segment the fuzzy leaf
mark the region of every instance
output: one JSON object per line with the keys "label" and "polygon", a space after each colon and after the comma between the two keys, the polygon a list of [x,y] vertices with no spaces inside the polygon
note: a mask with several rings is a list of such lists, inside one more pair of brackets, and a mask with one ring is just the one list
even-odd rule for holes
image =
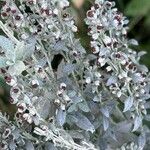
{"label": "fuzzy leaf", "polygon": [[63,72],[69,74],[75,70],[75,65],[71,64],[66,64],[63,69]]}
{"label": "fuzzy leaf", "polygon": [[59,65],[58,64],[57,75],[57,79],[59,79],[63,77],[64,75],[64,71],[63,70],[65,63],[63,59]]}
{"label": "fuzzy leaf", "polygon": [[16,46],[15,48],[16,58],[18,60],[22,59],[24,55],[24,45],[25,47],[24,42],[19,42]]}
{"label": "fuzzy leaf", "polygon": [[20,75],[25,69],[26,68],[24,63],[21,61],[16,62],[14,65],[13,65],[9,67],[8,72],[12,75]]}
{"label": "fuzzy leaf", "polygon": [[8,60],[11,60],[9,61],[15,63],[16,59],[16,53],[14,49],[12,50],[7,51],[6,50],[5,55]]}
{"label": "fuzzy leaf", "polygon": [[76,116],[75,117],[77,118],[77,122],[75,122],[77,126],[84,130],[89,131],[93,133],[95,131],[94,127],[88,118],[80,113],[76,113]]}
{"label": "fuzzy leaf", "polygon": [[143,82],[144,78],[138,74],[133,74],[132,77],[133,82],[136,83]]}
{"label": "fuzzy leaf", "polygon": [[77,111],[77,109],[76,104],[72,104],[68,109],[67,111],[70,112]]}
{"label": "fuzzy leaf", "polygon": [[146,137],[144,133],[142,134],[138,137],[138,147],[139,145],[138,150],[143,150],[144,147],[146,143]]}
{"label": "fuzzy leaf", "polygon": [[138,46],[138,41],[134,40],[136,39],[132,39],[128,41],[129,43],[129,44],[133,45]]}
{"label": "fuzzy leaf", "polygon": [[133,102],[133,97],[128,97],[125,101],[124,105],[124,109],[123,112],[125,112],[129,110],[130,110],[131,106],[132,108]]}
{"label": "fuzzy leaf", "polygon": [[25,149],[28,150],[34,150],[34,146],[33,146],[32,142],[28,142],[30,141],[26,142]]}
{"label": "fuzzy leaf", "polygon": [[121,122],[120,122],[115,126],[115,130],[118,132],[122,133],[126,133],[130,132],[130,131],[132,127],[132,123],[128,121],[123,121]]}
{"label": "fuzzy leaf", "polygon": [[81,110],[84,112],[89,112],[90,110],[87,103],[84,101],[85,102],[78,103],[78,106],[80,109]]}
{"label": "fuzzy leaf", "polygon": [[35,40],[31,40],[30,43],[27,43],[21,42],[17,45],[15,49],[16,53],[16,59],[19,60],[24,60],[26,58],[31,57],[35,49]]}
{"label": "fuzzy leaf", "polygon": [[148,72],[148,68],[144,65],[138,65],[138,69],[142,72]]}
{"label": "fuzzy leaf", "polygon": [[7,66],[6,61],[7,63],[7,58],[0,56],[0,68],[6,67]]}
{"label": "fuzzy leaf", "polygon": [[60,109],[57,111],[56,118],[58,125],[63,126],[64,122],[65,124],[66,116],[66,111],[64,111],[61,109]]}
{"label": "fuzzy leaf", "polygon": [[140,116],[138,116],[135,118],[134,125],[132,132],[136,131],[141,125],[142,123],[142,117]]}
{"label": "fuzzy leaf", "polygon": [[2,50],[6,52],[7,51],[11,51],[12,50],[13,52],[14,46],[14,45],[12,41],[5,37],[0,35],[0,46],[2,49]]}
{"label": "fuzzy leaf", "polygon": [[105,117],[109,118],[109,110],[107,106],[103,106],[100,110]]}
{"label": "fuzzy leaf", "polygon": [[[53,107],[51,103],[50,105],[50,101],[45,100],[47,101],[43,102],[46,103],[40,107],[41,109],[41,111],[40,116],[45,119],[47,118],[50,113],[50,109]],[[52,112],[51,111],[51,113],[52,113]]]}
{"label": "fuzzy leaf", "polygon": [[106,131],[107,130],[109,126],[109,122],[108,117],[107,119],[104,115],[103,117],[103,123],[104,131]]}
{"label": "fuzzy leaf", "polygon": [[53,143],[47,142],[45,145],[45,150],[57,150],[57,148],[55,147]]}
{"label": "fuzzy leaf", "polygon": [[30,57],[32,57],[30,56],[34,53],[35,47],[35,43],[30,43],[32,44],[26,44],[24,48],[24,54],[23,59]]}
{"label": "fuzzy leaf", "polygon": [[16,150],[17,146],[12,140],[9,144],[9,149],[12,150]]}
{"label": "fuzzy leaf", "polygon": [[142,57],[144,55],[148,53],[145,51],[141,51],[139,52],[138,53],[138,57]]}
{"label": "fuzzy leaf", "polygon": [[117,77],[115,76],[111,76],[108,80],[106,84],[108,86],[112,85],[110,84],[115,84],[117,81]]}
{"label": "fuzzy leaf", "polygon": [[67,47],[65,45],[64,41],[58,41],[54,46],[54,50],[57,52],[63,51],[68,52],[69,51]]}
{"label": "fuzzy leaf", "polygon": [[70,134],[72,138],[80,139],[84,139],[84,135],[83,137],[82,133],[80,133],[80,131],[73,130],[69,130],[69,134]]}
{"label": "fuzzy leaf", "polygon": [[76,96],[77,93],[75,92],[77,91],[71,90],[69,92],[68,90],[68,95],[71,99],[72,98],[75,96]]}

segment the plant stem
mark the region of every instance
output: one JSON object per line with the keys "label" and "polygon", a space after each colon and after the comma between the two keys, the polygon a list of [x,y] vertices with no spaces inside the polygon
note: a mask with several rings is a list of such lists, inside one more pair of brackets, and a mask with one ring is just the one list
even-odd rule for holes
{"label": "plant stem", "polygon": [[9,27],[6,27],[5,23],[4,25],[2,21],[0,21],[0,27],[3,31],[13,42],[17,44],[21,42],[20,41],[16,39],[12,33],[8,28]]}

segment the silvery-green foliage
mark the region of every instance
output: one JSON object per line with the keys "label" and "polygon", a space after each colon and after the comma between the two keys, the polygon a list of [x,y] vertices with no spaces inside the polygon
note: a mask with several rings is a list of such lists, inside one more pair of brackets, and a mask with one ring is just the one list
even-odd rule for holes
{"label": "silvery-green foliage", "polygon": [[[133,39],[129,41],[126,37],[128,27],[127,26],[128,20],[114,7],[116,3],[103,0],[95,0],[95,3],[87,13],[87,17],[85,21],[89,29],[88,35],[91,36],[91,54],[87,54],[85,49],[82,46],[79,40],[75,38],[74,32],[78,32],[72,16],[67,12],[70,5],[68,0],[21,0],[16,3],[10,0],[4,3],[1,11],[3,21],[0,21],[0,27],[7,36],[0,36],[0,63],[1,73],[7,84],[11,86],[10,95],[11,95],[10,102],[18,108],[12,120],[4,114],[0,113],[0,119],[1,149],[22,150],[22,149],[31,150],[42,150],[40,149],[53,150],[71,149],[80,150],[116,150],[133,149],[141,150],[148,147],[150,140],[150,135],[149,128],[144,124],[144,120],[149,120],[149,116],[146,109],[149,109],[150,88],[148,68],[140,63],[140,58],[145,52],[138,53],[131,49],[131,45],[138,45],[137,41]],[[52,64],[58,54],[62,58],[55,69]]]}

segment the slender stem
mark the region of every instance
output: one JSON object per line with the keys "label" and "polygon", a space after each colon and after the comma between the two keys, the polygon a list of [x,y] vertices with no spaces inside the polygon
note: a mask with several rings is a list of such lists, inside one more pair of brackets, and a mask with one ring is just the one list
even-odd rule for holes
{"label": "slender stem", "polygon": [[6,25],[2,23],[4,22],[0,21],[0,27],[3,31],[11,40],[17,44],[21,42],[20,41],[16,39],[12,33],[13,32],[9,30],[7,26],[6,28]]}
{"label": "slender stem", "polygon": [[40,40],[38,41],[41,46],[42,46],[41,50],[45,56],[47,60],[49,67],[50,74],[52,78],[55,78],[55,76],[53,72],[53,71],[50,60],[46,52],[45,53],[45,48],[41,41]]}

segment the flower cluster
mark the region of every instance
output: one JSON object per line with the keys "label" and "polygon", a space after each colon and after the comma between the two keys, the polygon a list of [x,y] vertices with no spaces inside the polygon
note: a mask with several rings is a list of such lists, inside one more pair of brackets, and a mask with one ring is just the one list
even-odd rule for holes
{"label": "flower cluster", "polygon": [[[139,63],[140,56],[144,53],[142,52],[138,53],[134,51],[130,48],[130,45],[137,45],[138,43],[134,40],[127,40],[126,36],[127,32],[127,26],[128,20],[120,13],[118,11],[114,6],[114,2],[110,2],[101,0],[97,0],[92,8],[87,13],[87,17],[85,20],[88,26],[89,30],[88,34],[92,37],[91,44],[91,48],[93,53],[96,57],[97,63],[92,67],[96,67],[101,71],[99,71],[104,77],[102,84],[112,95],[111,97],[115,97],[115,99],[120,101],[120,102],[124,103],[124,108],[123,112],[131,111],[135,113],[135,116],[140,116],[141,118],[143,114],[146,114],[146,110],[144,104],[149,98],[149,80],[148,69],[144,66]],[[94,70],[92,73],[93,74]]]}
{"label": "flower cluster", "polygon": [[27,149],[73,149],[77,150],[116,149],[142,149],[149,140],[145,137],[150,133],[148,128],[142,124],[143,119],[147,116],[147,101],[150,97],[150,86],[148,69],[143,65],[140,64],[140,58],[145,52],[136,52],[129,46],[139,44],[134,40],[129,40],[126,38],[127,34],[127,26],[128,20],[114,7],[116,3],[103,0],[96,0],[94,5],[87,12],[87,17],[85,21],[88,26],[88,34],[91,38],[91,49],[92,53],[88,54],[78,39],[75,38],[74,33],[78,31],[72,16],[69,12],[70,3],[66,0],[21,0],[15,3],[15,1],[8,0],[3,2],[1,13],[0,27],[8,38],[0,35],[0,72],[2,77],[10,88],[10,97],[9,102],[16,107],[16,113],[11,121],[1,113],[0,120],[1,149],[23,149],[24,146]]}

